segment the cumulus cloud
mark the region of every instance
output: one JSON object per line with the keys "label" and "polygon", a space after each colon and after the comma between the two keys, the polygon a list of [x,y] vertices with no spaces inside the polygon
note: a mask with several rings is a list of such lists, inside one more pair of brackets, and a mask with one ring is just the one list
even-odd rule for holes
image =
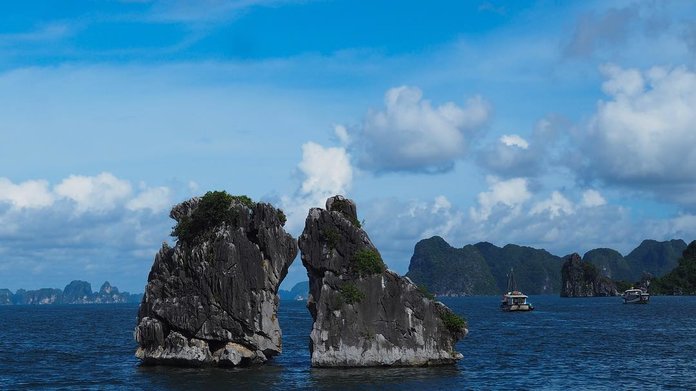
{"label": "cumulus cloud", "polygon": [[517,147],[525,150],[529,148],[529,143],[525,139],[518,135],[504,135],[499,138],[500,142],[507,146],[513,147]]}
{"label": "cumulus cloud", "polygon": [[366,169],[378,172],[401,171],[424,172],[441,172],[451,170],[455,161],[465,155],[469,144],[476,131],[486,124],[491,114],[490,106],[479,96],[471,98],[462,106],[450,102],[434,107],[430,101],[423,99],[423,92],[416,87],[402,86],[390,89],[386,92],[384,100],[385,108],[381,111],[369,111],[361,126],[357,128],[351,136],[360,166]]}
{"label": "cumulus cloud", "polygon": [[153,212],[160,212],[172,207],[172,202],[170,198],[171,194],[171,190],[166,187],[155,187],[146,189],[139,193],[136,197],[132,199],[126,204],[126,208],[134,211],[148,209]]}
{"label": "cumulus cloud", "polygon": [[307,211],[312,207],[323,207],[325,202],[328,197],[338,194],[346,195],[351,186],[353,178],[353,168],[350,162],[350,157],[345,148],[341,147],[325,147],[313,142],[307,142],[302,147],[302,159],[297,167],[302,179],[302,183],[294,195],[281,197],[281,204],[288,217],[287,229],[294,234],[298,234],[306,217]]}
{"label": "cumulus cloud", "polygon": [[535,149],[530,149],[528,141],[517,135],[504,135],[497,141],[485,147],[478,152],[477,160],[480,165],[499,176],[506,177],[533,176],[538,173],[542,156],[537,154]]}
{"label": "cumulus cloud", "polygon": [[350,144],[351,140],[349,133],[346,127],[342,125],[335,125],[334,128],[334,132],[340,143],[345,146]]}
{"label": "cumulus cloud", "polygon": [[[73,175],[62,180],[52,188],[47,180],[33,180],[17,183],[0,177],[0,253],[3,257],[3,271],[0,286],[15,289],[20,288],[61,287],[71,280],[77,278],[99,283],[107,278],[121,288],[141,292],[152,258],[161,242],[168,239],[172,223],[165,211],[171,204],[173,190],[165,186],[151,187],[141,184],[137,195],[133,194],[131,182],[105,172],[95,176]],[[143,213],[144,209],[153,213]]]}
{"label": "cumulus cloud", "polygon": [[0,178],[0,203],[8,203],[14,207],[19,208],[40,208],[49,206],[53,204],[55,198],[49,189],[48,181],[42,180],[31,180],[16,184],[6,178]]}
{"label": "cumulus cloud", "polygon": [[313,142],[308,142],[302,146],[303,154],[303,158],[298,167],[305,177],[301,187],[301,192],[305,194],[322,195],[334,192],[342,193],[346,191],[352,180],[353,174],[348,155],[344,148],[330,147],[326,148]]}
{"label": "cumulus cloud", "polygon": [[562,215],[572,215],[575,211],[573,203],[565,197],[559,191],[554,191],[548,199],[539,202],[534,205],[530,211],[531,215],[537,214],[548,213],[551,219],[553,219]]}
{"label": "cumulus cloud", "polygon": [[87,211],[96,212],[105,212],[114,209],[116,205],[127,199],[131,195],[132,189],[130,182],[116,178],[113,174],[105,172],[92,177],[88,176],[72,175],[65,179],[55,187],[55,193],[59,196],[72,200],[76,205],[76,213],[82,213]]}
{"label": "cumulus cloud", "polygon": [[611,183],[638,184],[650,183],[655,185],[666,184],[696,183],[696,148],[696,109],[696,74],[685,67],[668,68],[664,67],[654,67],[646,71],[622,68],[612,65],[601,67],[606,79],[603,89],[610,99],[598,103],[597,110],[583,136],[585,140],[585,153],[588,157],[589,174]]}
{"label": "cumulus cloud", "polygon": [[581,204],[586,207],[596,207],[605,205],[607,203],[605,199],[599,191],[593,189],[589,189],[583,192]]}
{"label": "cumulus cloud", "polygon": [[531,198],[532,194],[528,191],[528,181],[524,178],[515,178],[507,180],[500,180],[494,177],[488,177],[489,187],[489,191],[479,193],[478,198],[478,208],[470,207],[470,215],[473,220],[479,222],[488,220],[495,208],[502,207],[505,211],[506,215],[514,215],[519,213],[522,204]]}
{"label": "cumulus cloud", "polygon": [[518,134],[506,134],[491,142],[479,148],[476,152],[476,162],[483,168],[496,176],[504,178],[525,177],[536,177],[544,173],[551,166],[559,166],[556,162],[561,158],[558,154],[557,147],[561,139],[560,135],[568,126],[568,121],[557,115],[549,115],[537,121],[530,135],[525,137]]}

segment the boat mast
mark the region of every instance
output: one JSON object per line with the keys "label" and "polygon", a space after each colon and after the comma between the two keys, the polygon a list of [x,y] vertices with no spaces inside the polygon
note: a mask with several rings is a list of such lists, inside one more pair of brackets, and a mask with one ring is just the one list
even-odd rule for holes
{"label": "boat mast", "polygon": [[512,292],[517,290],[516,287],[516,283],[514,279],[513,268],[511,268],[509,273],[508,274],[508,284],[507,288],[508,292]]}

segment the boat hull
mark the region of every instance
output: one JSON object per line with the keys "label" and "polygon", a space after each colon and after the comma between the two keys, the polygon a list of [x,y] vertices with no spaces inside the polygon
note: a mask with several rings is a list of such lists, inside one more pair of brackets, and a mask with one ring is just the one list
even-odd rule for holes
{"label": "boat hull", "polygon": [[512,304],[514,305],[501,304],[501,307],[502,311],[507,312],[520,312],[531,311],[534,309],[532,305],[528,304]]}
{"label": "boat hull", "polygon": [[639,297],[635,297],[631,298],[624,297],[624,304],[647,304],[649,301],[649,296],[643,296]]}

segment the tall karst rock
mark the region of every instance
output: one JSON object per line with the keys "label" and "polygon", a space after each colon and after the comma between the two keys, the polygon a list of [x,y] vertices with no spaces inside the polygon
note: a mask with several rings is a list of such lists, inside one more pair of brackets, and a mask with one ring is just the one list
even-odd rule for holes
{"label": "tall karst rock", "polygon": [[391,366],[414,366],[448,364],[455,362],[463,356],[454,350],[454,344],[467,333],[465,321],[444,305],[422,291],[408,279],[386,269],[378,251],[358,222],[355,203],[340,196],[333,196],[326,201],[326,209],[314,208],[309,211],[304,230],[299,240],[303,264],[308,272],[310,288],[308,307],[314,321],[310,337],[311,363],[315,367]]}
{"label": "tall karst rock", "polygon": [[208,192],[204,197],[191,199],[174,207],[169,215],[178,222],[173,234],[179,237],[174,249],[165,243],[155,257],[139,312],[135,338],[139,346],[135,355],[147,364],[204,365],[234,366],[261,363],[281,352],[281,332],[276,314],[279,302],[278,289],[297,253],[297,242],[282,229],[286,216],[269,204],[255,203],[243,196],[233,197],[224,192]]}
{"label": "tall karst rock", "polygon": [[561,272],[561,297],[584,297],[607,296],[617,296],[617,290],[616,285],[608,278],[602,275],[598,269],[592,264],[588,262],[584,262],[577,253],[575,253],[565,257]]}

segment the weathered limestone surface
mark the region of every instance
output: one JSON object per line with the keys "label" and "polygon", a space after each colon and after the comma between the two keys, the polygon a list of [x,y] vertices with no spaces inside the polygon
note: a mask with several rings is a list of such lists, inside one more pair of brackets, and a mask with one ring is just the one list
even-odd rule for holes
{"label": "weathered limestone surface", "polygon": [[[308,272],[310,287],[308,306],[314,321],[310,337],[311,364],[318,367],[385,366],[415,366],[449,364],[455,362],[463,356],[454,350],[454,344],[469,331],[463,326],[447,328],[443,319],[453,312],[440,302],[428,298],[407,278],[388,270],[362,274],[356,263],[356,253],[367,250],[378,252],[365,231],[358,227],[355,204],[339,195],[327,199],[326,209],[314,208],[309,211],[304,231],[299,240],[303,264]],[[359,300],[352,300],[347,292],[351,289],[357,293]]]}
{"label": "weathered limestone surface", "polygon": [[[237,217],[234,224],[222,224],[211,230],[204,239],[190,243],[179,241],[173,249],[165,243],[155,257],[139,312],[134,336],[139,346],[135,355],[146,364],[203,365],[235,366],[262,363],[281,352],[281,332],[276,314],[278,306],[278,288],[297,253],[297,241],[284,231],[277,210],[268,204],[258,203],[250,207],[241,202],[233,201],[230,205]],[[193,198],[174,207],[169,216],[178,221],[192,214],[199,204],[200,198]]]}
{"label": "weathered limestone surface", "polygon": [[609,278],[602,276],[597,268],[591,263],[582,261],[579,254],[575,253],[565,257],[565,261],[562,267],[561,274],[562,283],[560,297],[584,297],[607,296],[614,296],[618,295],[616,286]]}

